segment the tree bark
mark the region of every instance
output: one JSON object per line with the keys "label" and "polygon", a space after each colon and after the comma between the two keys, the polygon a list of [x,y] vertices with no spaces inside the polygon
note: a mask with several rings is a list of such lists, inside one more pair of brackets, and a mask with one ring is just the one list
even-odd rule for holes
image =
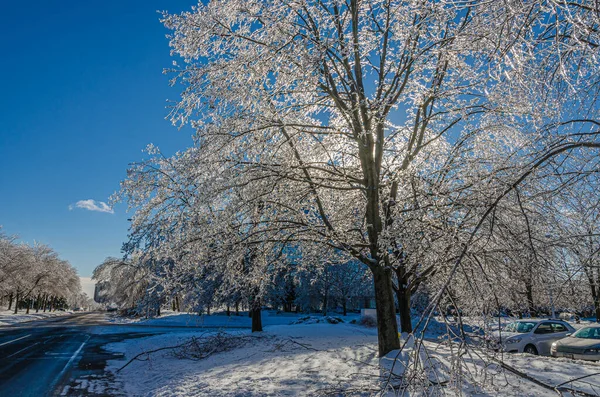
{"label": "tree bark", "polygon": [[12,292],[9,296],[9,303],[7,311],[8,310],[10,311],[12,306],[13,300],[13,296]]}
{"label": "tree bark", "polygon": [[346,316],[347,314],[347,300],[344,296],[344,298],[342,298],[342,304],[343,312],[343,316]]}
{"label": "tree bark", "polygon": [[16,314],[18,313],[19,297],[19,292],[18,289],[16,295],[15,299],[15,303],[14,314]]}
{"label": "tree bark", "polygon": [[533,286],[531,282],[527,281],[526,284],[526,296],[528,308],[529,313],[531,317],[535,317],[535,311],[533,297]]}
{"label": "tree bark", "polygon": [[596,318],[596,322],[600,322],[600,297],[598,289],[593,277],[588,274],[591,292],[594,304],[595,314]]}
{"label": "tree bark", "polygon": [[392,286],[396,294],[396,298],[398,303],[398,310],[400,318],[400,332],[413,333],[412,322],[412,318],[410,309],[411,305],[411,291],[408,286],[409,285],[403,265],[393,269],[396,276],[397,286],[395,289],[392,283]]}
{"label": "tree bark", "polygon": [[400,319],[400,328],[401,332],[412,333],[413,331],[412,325],[411,306],[411,295],[409,290],[400,286],[396,292],[398,303],[398,307]]}
{"label": "tree bark", "polygon": [[260,306],[256,306],[251,310],[252,324],[252,331],[250,332],[262,332],[263,330],[262,325],[261,308]]}
{"label": "tree bark", "polygon": [[378,333],[378,339],[379,357],[385,356],[390,351],[399,349],[400,345],[397,330],[398,329],[396,319],[391,270],[377,266],[372,268],[374,283]]}

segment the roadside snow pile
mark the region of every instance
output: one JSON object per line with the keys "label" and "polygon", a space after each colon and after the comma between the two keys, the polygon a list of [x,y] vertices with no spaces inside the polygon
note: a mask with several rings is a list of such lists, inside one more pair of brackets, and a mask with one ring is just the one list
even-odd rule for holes
{"label": "roadside snow pile", "polygon": [[339,317],[329,316],[324,316],[320,317],[316,316],[304,316],[299,318],[295,321],[291,322],[290,325],[301,324],[315,324],[324,323],[335,324],[344,323],[344,320]]}
{"label": "roadside snow pile", "polygon": [[0,310],[0,326],[10,325],[19,323],[45,319],[54,317],[58,317],[73,314],[69,311],[41,312],[36,313],[32,310],[29,315],[24,312],[20,312],[15,315],[13,310]]}

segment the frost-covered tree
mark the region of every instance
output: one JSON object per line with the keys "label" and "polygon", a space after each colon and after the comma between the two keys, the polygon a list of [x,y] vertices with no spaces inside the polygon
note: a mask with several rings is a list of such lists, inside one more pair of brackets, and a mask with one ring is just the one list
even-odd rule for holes
{"label": "frost-covered tree", "polygon": [[7,300],[9,310],[14,306],[15,315],[20,308],[25,309],[28,314],[33,307],[37,311],[55,310],[60,307],[66,307],[68,300],[81,293],[80,281],[76,270],[66,261],[60,259],[57,253],[48,246],[37,244],[30,246],[19,242],[16,236],[8,236],[0,232],[0,300]]}
{"label": "frost-covered tree", "polygon": [[[174,287],[200,267],[212,266],[227,277],[237,274],[254,297],[263,296],[287,245],[301,245],[322,253],[327,249],[363,263],[373,276],[378,320],[379,354],[398,348],[393,287],[400,307],[402,329],[411,331],[410,295],[424,282],[434,281],[439,290],[430,305],[439,304],[457,270],[463,267],[482,230],[501,201],[527,179],[580,148],[597,148],[596,131],[588,129],[597,124],[598,50],[597,17],[593,8],[577,3],[537,1],[515,5],[498,2],[428,1],[254,1],[226,0],[207,2],[179,15],[165,14],[163,21],[172,31],[171,50],[178,59],[171,71],[174,83],[183,83],[184,90],[171,115],[174,122],[195,127],[195,146],[168,159],[150,147],[152,158],[131,168],[120,195],[136,210],[132,223],[134,246],[145,255],[174,261],[176,269],[168,278]],[[239,273],[240,262],[255,256],[259,259]],[[478,271],[474,258],[468,271]]]}
{"label": "frost-covered tree", "polygon": [[473,116],[485,110],[496,79],[490,72],[496,55],[498,23],[505,23],[503,6],[474,6],[459,2],[333,1],[229,1],[202,3],[191,12],[163,17],[166,25],[172,29],[172,52],[185,60],[184,68],[175,67],[176,79],[187,86],[172,115],[174,122],[191,122],[197,130],[197,157],[205,172],[210,166],[215,174],[231,174],[212,187],[218,191],[241,185],[250,193],[245,205],[254,206],[253,200],[267,199],[273,209],[269,222],[286,228],[288,237],[309,239],[348,253],[368,267],[373,275],[377,305],[380,355],[398,347],[391,266],[401,265],[402,246],[394,256],[388,248],[394,238],[385,234],[394,219],[394,205],[408,174],[435,168],[435,154],[450,151],[451,141],[445,137],[457,132]]}

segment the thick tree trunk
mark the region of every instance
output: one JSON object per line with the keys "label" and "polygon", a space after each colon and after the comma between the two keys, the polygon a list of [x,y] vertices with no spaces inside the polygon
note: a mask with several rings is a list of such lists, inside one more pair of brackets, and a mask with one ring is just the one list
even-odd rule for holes
{"label": "thick tree trunk", "polygon": [[325,316],[327,315],[328,297],[328,292],[325,292],[323,299],[323,303],[322,301],[323,306],[322,310],[323,316]]}
{"label": "thick tree trunk", "polygon": [[410,309],[411,305],[411,291],[407,288],[408,282],[405,272],[404,266],[398,266],[394,271],[397,283],[397,288],[395,288],[396,297],[398,305],[398,310],[400,318],[400,332],[413,333],[411,313]]}
{"label": "thick tree trunk", "polygon": [[600,322],[600,297],[598,293],[598,291],[594,282],[593,278],[589,277],[590,287],[595,309],[596,322]]}
{"label": "thick tree trunk", "polygon": [[410,292],[401,286],[396,292],[398,302],[398,306],[400,319],[400,328],[401,332],[412,333],[413,331],[412,325],[411,310],[410,311],[411,303],[411,296]]}
{"label": "thick tree trunk", "polygon": [[176,295],[175,298],[176,308],[177,312],[180,312],[181,311],[180,306],[180,301],[178,295]]}
{"label": "thick tree trunk", "polygon": [[531,282],[526,282],[526,296],[529,313],[531,317],[535,317],[535,311],[533,297],[533,286]]}
{"label": "thick tree trunk", "polygon": [[29,314],[31,305],[31,299],[28,299],[26,302],[27,307],[26,308],[26,314]]}
{"label": "thick tree trunk", "polygon": [[235,308],[236,316],[239,316],[239,302],[240,304],[239,300],[235,302]]}
{"label": "thick tree trunk", "polygon": [[9,296],[9,302],[8,309],[6,310],[11,310],[12,305],[13,301],[13,295],[12,292]]}
{"label": "thick tree trunk", "polygon": [[231,315],[230,306],[231,305],[227,304],[226,309],[226,314],[229,318]]}
{"label": "thick tree trunk", "polygon": [[251,310],[252,324],[252,332],[261,332],[263,331],[262,324],[261,309],[259,305]]}
{"label": "thick tree trunk", "polygon": [[343,316],[346,316],[347,314],[347,300],[346,298],[342,298],[342,304],[343,312]]}
{"label": "thick tree trunk", "polygon": [[399,349],[400,345],[398,335],[398,329],[396,319],[391,270],[378,267],[372,269],[374,280],[375,297],[377,318],[379,357],[384,356],[391,351]]}
{"label": "thick tree trunk", "polygon": [[14,314],[16,314],[18,313],[19,297],[19,292],[18,289],[16,295],[15,299],[15,303]]}

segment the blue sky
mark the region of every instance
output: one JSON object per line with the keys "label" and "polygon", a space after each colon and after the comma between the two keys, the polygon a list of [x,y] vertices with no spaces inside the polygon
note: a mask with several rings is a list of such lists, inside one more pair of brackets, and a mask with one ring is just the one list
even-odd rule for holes
{"label": "blue sky", "polygon": [[3,2],[0,28],[0,224],[6,233],[19,235],[24,242],[38,241],[49,245],[78,269],[81,276],[90,276],[93,270],[107,255],[119,255],[122,242],[126,240],[128,224],[125,204],[118,204],[111,213],[69,207],[81,200],[107,201],[125,175],[128,164],[143,159],[142,148],[152,142],[168,154],[191,145],[190,131],[179,131],[163,118],[167,115],[166,99],[178,99],[178,90],[167,85],[169,77],[162,74],[162,69],[171,65],[166,29],[160,24],[157,10],[184,11],[196,3],[192,0],[108,0],[101,2],[66,0],[53,2],[37,0],[25,2]]}

